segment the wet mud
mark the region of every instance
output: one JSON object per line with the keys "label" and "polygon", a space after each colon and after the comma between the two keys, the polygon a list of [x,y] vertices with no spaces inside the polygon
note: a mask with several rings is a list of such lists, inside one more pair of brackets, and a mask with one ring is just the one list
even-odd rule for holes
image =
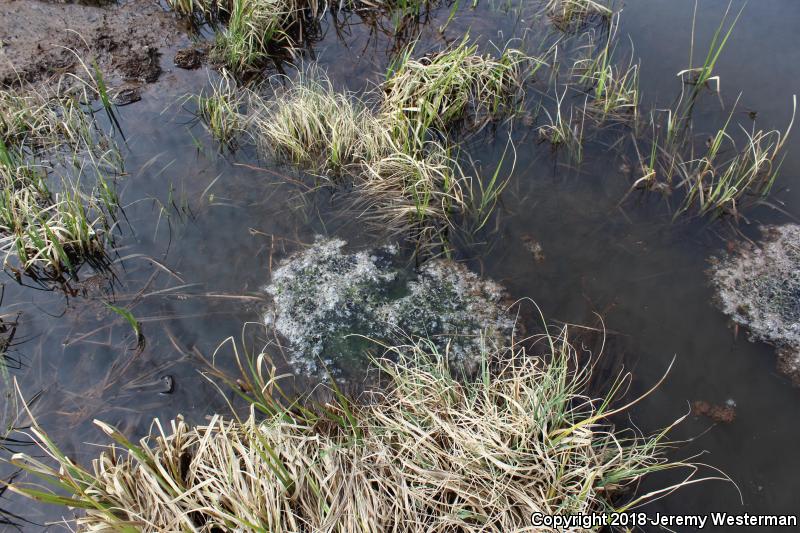
{"label": "wet mud", "polygon": [[[86,70],[80,61],[95,62],[112,87],[128,89],[157,81],[162,73],[161,58],[168,47],[186,38],[178,19],[155,3],[144,0],[132,0],[121,4],[89,5],[74,3],[65,4],[30,0],[0,0],[0,40],[0,85],[7,87],[51,82],[66,73],[84,74]],[[88,69],[92,70],[95,64],[87,64]]]}

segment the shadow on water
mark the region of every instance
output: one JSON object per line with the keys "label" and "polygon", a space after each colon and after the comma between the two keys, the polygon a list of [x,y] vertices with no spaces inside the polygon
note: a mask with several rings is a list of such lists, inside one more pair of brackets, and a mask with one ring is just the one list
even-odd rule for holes
{"label": "shadow on water", "polygon": [[[643,509],[651,513],[797,513],[796,487],[799,392],[775,371],[772,349],[736,337],[714,305],[704,272],[708,256],[723,251],[727,240],[742,234],[755,237],[758,223],[781,223],[796,213],[800,188],[792,187],[800,167],[800,144],[794,136],[770,203],[748,210],[734,231],[728,223],[695,219],[673,222],[669,202],[657,194],[636,191],[619,204],[631,187],[634,131],[628,126],[593,128],[588,123],[580,164],[564,149],[553,150],[529,125],[542,124],[541,107],[531,106],[527,118],[499,124],[465,140],[462,148],[479,168],[494,169],[511,137],[517,153],[514,171],[494,218],[481,232],[456,243],[455,255],[475,271],[502,283],[513,298],[532,297],[551,321],[593,327],[575,330],[587,354],[605,343],[598,389],[621,368],[634,372],[631,396],[647,391],[676,359],[667,381],[635,407],[630,417],[646,434],[686,414],[692,401],[736,404],[736,421],[722,426],[692,415],[676,430],[676,458],[703,453],[701,460],[722,469],[739,487],[715,481],[684,489]],[[343,197],[330,189],[306,196],[293,184],[306,178],[294,169],[260,159],[251,146],[224,155],[191,113],[175,103],[185,92],[198,93],[210,81],[207,72],[173,70],[138,103],[118,109],[126,137],[125,166],[129,174],[118,182],[127,224],[121,225],[109,274],[84,275],[77,292],[39,291],[6,280],[2,303],[0,335],[9,341],[7,372],[17,378],[23,391],[43,391],[35,405],[36,418],[73,460],[88,462],[98,451],[86,442],[106,442],[91,420],[99,417],[137,439],[147,433],[154,416],[167,420],[182,412],[190,423],[227,409],[226,399],[199,372],[198,352],[207,357],[224,338],[239,336],[243,322],[260,321],[267,302],[264,290],[273,266],[319,234],[340,236],[358,248],[377,239],[342,209]],[[559,39],[537,5],[462,5],[451,19],[448,5],[409,20],[342,9],[324,18],[308,55],[325,68],[335,85],[359,92],[380,81],[393,53],[415,39],[420,54],[458,40],[468,31],[486,51],[513,38],[537,45]],[[791,0],[748,6],[715,70],[721,75],[723,108],[715,95],[702,95],[694,111],[694,135],[699,140],[718,129],[741,89],[741,121],[748,121],[747,110],[757,110],[759,123],[784,127],[800,76],[800,52],[792,41],[800,7]],[[692,1],[626,1],[619,31],[636,45],[630,53],[641,59],[642,106],[668,107],[681,87],[675,74],[685,68],[691,39]],[[19,517],[22,530],[39,531],[22,520],[40,524],[61,518],[63,510],[32,505],[12,496],[0,506]],[[697,43],[708,42],[725,5],[702,1],[697,17]],[[559,76],[536,75],[529,89],[531,103],[559,83]],[[545,97],[541,105],[553,114],[555,102]],[[581,106],[585,98],[570,94],[571,105]]]}

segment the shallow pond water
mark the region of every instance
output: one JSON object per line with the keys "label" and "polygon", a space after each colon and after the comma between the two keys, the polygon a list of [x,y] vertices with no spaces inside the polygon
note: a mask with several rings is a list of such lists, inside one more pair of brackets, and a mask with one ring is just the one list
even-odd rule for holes
{"label": "shallow pond water", "polygon": [[[228,409],[225,397],[201,375],[197,352],[208,357],[225,337],[239,337],[243,322],[260,322],[272,266],[318,234],[342,237],[356,246],[373,244],[381,237],[367,233],[331,190],[304,197],[292,182],[298,171],[257,158],[251,147],[223,154],[188,109],[174,103],[183,94],[200,92],[214,73],[173,69],[165,53],[163,81],[143,93],[143,101],[118,109],[128,143],[125,149],[127,175],[119,183],[128,223],[121,225],[113,283],[98,275],[74,298],[5,280],[2,313],[20,313],[16,351],[24,366],[12,372],[27,396],[42,391],[33,408],[39,422],[72,458],[88,462],[99,450],[85,443],[107,441],[91,423],[97,417],[138,438],[146,433],[154,416],[169,419],[181,412],[191,422]],[[723,471],[734,483],[711,481],[685,488],[643,508],[649,513],[798,513],[800,391],[776,371],[773,349],[735,337],[724,316],[713,306],[705,272],[709,255],[720,253],[736,234],[725,221],[689,220],[673,223],[666,203],[656,194],[635,194],[619,204],[632,182],[625,153],[609,147],[631,132],[614,128],[591,135],[579,167],[538,139],[533,130],[517,122],[471,137],[463,148],[484,167],[492,169],[503,154],[509,134],[516,148],[516,166],[491,226],[455,252],[475,271],[504,284],[512,298],[532,298],[550,321],[598,326],[597,313],[608,331],[604,357],[612,371],[623,367],[633,372],[632,397],[648,390],[675,361],[664,383],[632,409],[629,419],[647,434],[688,413],[691,401],[736,402],[736,421],[719,425],[691,415],[675,429],[675,459],[700,454],[699,460]],[[760,127],[784,129],[791,115],[791,96],[800,89],[800,48],[795,27],[800,21],[800,5],[794,0],[749,3],[717,65],[725,110],[714,95],[704,95],[695,113],[695,135],[707,135],[723,122],[738,94],[742,93],[736,120],[749,125],[748,111],[756,111]],[[628,0],[623,6],[619,34],[630,39],[642,64],[643,108],[670,105],[681,86],[675,74],[687,66],[694,3],[690,0]],[[323,38],[314,45],[314,56],[337,86],[359,91],[380,80],[395,42],[353,17],[338,33],[327,19]],[[467,30],[484,44],[524,37],[536,42],[548,22],[535,14],[539,7],[525,3],[462,7],[443,31],[450,12],[442,7],[421,30],[421,52],[458,39]],[[794,221],[800,205],[800,137],[794,135],[770,202],[747,211],[737,230],[755,238],[757,224]],[[697,16],[695,42],[702,56],[728,2],[701,0]],[[63,511],[10,497],[0,506],[36,524],[60,518]],[[129,307],[143,327],[146,343],[139,353],[129,325],[104,304]],[[528,100],[547,90],[547,78],[534,82]],[[539,242],[545,259],[535,258],[525,243]],[[165,395],[165,376],[174,379],[174,392]],[[22,530],[41,531],[41,525],[21,524]],[[225,366],[227,349],[216,360]],[[642,490],[658,486],[649,479]]]}

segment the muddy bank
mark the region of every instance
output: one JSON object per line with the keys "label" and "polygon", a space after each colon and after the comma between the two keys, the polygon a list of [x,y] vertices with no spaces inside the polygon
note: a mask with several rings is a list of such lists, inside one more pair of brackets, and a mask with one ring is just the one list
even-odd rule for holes
{"label": "muddy bank", "polygon": [[781,226],[770,226],[762,228],[762,240],[758,245],[748,242],[737,244],[734,250],[725,257],[712,259],[712,266],[708,273],[716,290],[717,305],[738,325],[746,329],[751,340],[765,342],[776,347],[778,358],[778,369],[791,378],[795,386],[800,386],[800,225],[786,224]]}
{"label": "muddy bank", "polygon": [[161,55],[167,53],[166,47],[187,39],[176,18],[155,3],[147,0],[131,0],[122,4],[109,4],[105,6],[51,3],[32,0],[0,0],[0,40],[0,86],[13,86],[28,83],[41,83],[65,73],[82,70],[78,58],[70,49],[75,50],[86,61],[96,60],[108,83],[115,87],[131,89],[157,80],[161,73]]}

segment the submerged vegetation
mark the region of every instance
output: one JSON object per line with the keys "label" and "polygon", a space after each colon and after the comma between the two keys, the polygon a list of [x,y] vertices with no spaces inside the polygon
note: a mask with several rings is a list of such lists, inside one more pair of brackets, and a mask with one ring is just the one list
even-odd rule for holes
{"label": "submerged vegetation", "polygon": [[4,254],[3,267],[14,272],[62,280],[63,273],[74,273],[82,262],[97,262],[102,255],[115,219],[118,202],[113,181],[115,176],[122,172],[122,158],[111,136],[102,130],[90,106],[93,99],[99,98],[110,120],[116,124],[101,75],[96,71],[90,83],[69,75],[61,83],[72,85],[70,89],[62,88],[60,83],[55,90],[16,92],[8,90],[0,92],[0,180],[2,187],[0,194],[0,253]]}
{"label": "submerged vegetation", "polygon": [[[0,312],[0,394],[2,398],[0,405],[0,453],[7,454],[33,444],[32,442],[19,436],[19,432],[25,425],[24,418],[15,389],[15,383],[11,372],[22,368],[24,362],[16,351],[19,314],[5,313]],[[4,503],[0,503],[0,526],[7,526],[19,529],[21,524],[29,521],[21,513],[12,511]],[[10,483],[13,483],[19,474],[18,470],[5,468],[7,459],[3,456],[0,460],[0,465],[3,469],[0,475],[0,500],[4,499]],[[5,285],[0,284],[0,305],[2,305],[5,291]],[[30,403],[36,400],[34,396]]]}
{"label": "submerged vegetation", "polygon": [[694,66],[694,39],[697,9],[696,2],[692,22],[692,41],[690,45],[689,67],[677,74],[683,81],[693,86],[692,95],[688,100],[687,107],[692,108],[694,98],[699,90],[709,85],[712,81],[716,82],[717,92],[720,87],[718,76],[713,76],[715,66],[733,31],[745,7],[743,7],[734,19],[729,24],[726,31],[725,27],[731,8],[730,2],[713,36],[702,65]]}
{"label": "submerged vegetation", "polygon": [[[17,317],[13,315],[0,314],[0,367],[6,368],[10,367],[16,367],[20,366],[20,362],[15,360],[12,355],[11,351],[16,333],[17,327]],[[0,291],[0,303],[2,303],[2,297],[3,287]]]}
{"label": "submerged vegetation", "polygon": [[[377,31],[393,36],[398,41],[398,49],[417,38],[421,23],[429,12],[445,2],[438,0],[347,0],[339,2],[323,0],[193,0],[166,0],[171,8],[180,14],[189,17],[196,24],[211,23],[217,35],[211,57],[239,76],[246,77],[261,69],[271,60],[277,63],[284,58],[295,58],[323,33],[320,22],[326,13],[331,12],[335,24],[339,17],[347,18],[351,12],[357,14],[365,24]],[[447,2],[451,7],[451,18],[458,9],[459,2]]]}
{"label": "submerged vegetation", "polygon": [[728,254],[713,259],[708,274],[715,289],[717,306],[738,325],[745,329],[751,340],[765,342],[776,347],[778,358],[778,369],[791,378],[794,386],[800,386],[800,300],[800,226],[792,223],[779,226],[761,227],[762,240],[757,244],[745,241],[738,243]]}
{"label": "submerged vegetation", "polygon": [[[674,106],[661,113],[651,112],[651,126],[654,133],[650,150],[639,160],[643,175],[633,186],[669,192],[683,190],[684,196],[674,212],[674,219],[693,210],[697,215],[716,217],[728,215],[738,218],[742,204],[763,200],[772,189],[781,165],[785,144],[794,122],[797,104],[795,95],[793,99],[792,113],[785,130],[763,130],[739,125],[741,141],[737,143],[731,123],[739,102],[738,97],[722,127],[708,136],[699,154],[693,139],[692,115],[703,89],[714,90],[718,95],[720,90],[719,77],[714,75],[715,66],[741,15],[742,11],[725,27],[730,10],[730,4],[713,36],[702,65],[693,67],[694,41],[690,48],[689,68],[677,73],[684,85]],[[694,18],[691,31],[694,36]]]}
{"label": "submerged vegetation", "polygon": [[31,428],[47,455],[58,464],[54,469],[35,457],[16,453],[12,463],[50,482],[58,493],[17,482],[11,490],[45,501],[85,510],[78,520],[79,530],[158,531],[233,529],[249,530],[412,531],[518,531],[529,527],[532,513],[569,514],[627,510],[676,486],[628,498],[624,492],[647,474],[671,469],[688,470],[687,484],[697,469],[691,464],[664,459],[666,430],[650,437],[614,428],[607,419],[631,406],[612,406],[628,376],[620,376],[605,399],[596,400],[583,396],[590,370],[575,370],[577,355],[563,329],[557,337],[543,336],[537,343],[545,353],[537,358],[520,347],[488,357],[476,379],[463,383],[453,380],[442,355],[426,342],[392,348],[396,361],[378,360],[375,365],[387,381],[386,391],[369,393],[363,402],[355,403],[340,393],[323,405],[293,402],[287,407],[277,400],[280,384],[263,353],[252,363],[252,373],[236,388],[252,404],[251,416],[234,421],[215,414],[207,424],[191,427],[179,418],[166,428],[155,420],[151,436],[136,445],[108,424],[97,423],[116,443],[86,469],[65,456],[36,424]]}
{"label": "submerged vegetation", "polygon": [[554,149],[565,148],[571,159],[577,164],[582,163],[584,135],[586,102],[583,109],[576,111],[575,107],[569,105],[569,113],[565,109],[565,101],[567,94],[567,88],[560,94],[554,96],[555,104],[553,112],[544,107],[544,113],[548,120],[538,127],[538,134],[541,140],[549,142]]}
{"label": "submerged vegetation", "polygon": [[396,246],[346,253],[344,240],[318,240],[312,246],[291,256],[273,271],[271,283],[266,289],[273,301],[266,317],[266,324],[286,342],[285,351],[288,361],[299,375],[322,377],[325,373],[352,381],[362,381],[368,357],[366,351],[377,342],[389,345],[404,342],[408,337],[428,339],[447,359],[448,366],[457,374],[474,374],[480,363],[482,353],[505,346],[513,339],[515,330],[514,318],[507,308],[504,290],[491,280],[481,279],[461,264],[443,259],[429,261],[411,274],[401,267]]}
{"label": "submerged vegetation", "polygon": [[707,138],[700,154],[691,137],[691,127],[672,110],[668,110],[663,121],[652,113],[652,131],[665,133],[661,139],[655,134],[648,152],[639,154],[642,176],[632,186],[667,192],[683,191],[684,195],[674,212],[674,218],[693,211],[700,216],[718,217],[728,214],[738,219],[743,205],[761,201],[770,193],[777,178],[784,156],[784,149],[795,119],[797,100],[795,95],[788,124],[784,131],[756,129],[755,124],[749,129],[739,123],[741,141],[737,143],[731,122],[738,106],[734,105],[724,125]]}
{"label": "submerged vegetation", "polygon": [[225,0],[221,2],[214,0],[168,0],[168,4],[178,13],[196,18],[199,22],[224,23],[224,27],[218,29],[212,57],[237,75],[246,75],[263,66],[266,60],[279,51],[292,53],[293,49],[301,45],[310,33],[316,32],[317,18],[322,12],[322,4],[314,0]]}
{"label": "submerged vegetation", "polygon": [[268,47],[279,39],[288,39],[285,27],[291,23],[291,18],[296,12],[292,1],[228,0],[221,2],[206,0],[167,0],[170,7],[180,14],[191,17],[198,23],[209,22],[215,24],[223,19],[227,24],[224,28],[217,28],[217,36],[213,51],[213,57],[231,71],[242,74],[255,67],[268,57]]}
{"label": "submerged vegetation", "polygon": [[[374,92],[358,95],[337,91],[319,71],[300,76],[285,89],[272,89],[268,99],[234,86],[232,78],[226,73],[210,95],[198,96],[197,107],[215,138],[228,145],[238,132],[247,130],[261,147],[323,177],[339,182],[345,177],[366,193],[361,196],[367,214],[387,213],[376,217],[382,225],[410,235],[419,242],[442,244],[461,216],[475,209],[472,202],[483,188],[481,178],[464,174],[450,130],[462,125],[474,132],[500,114],[512,114],[525,108],[523,83],[547,64],[554,91],[535,106],[540,139],[550,142],[554,148],[565,148],[572,163],[582,163],[587,117],[598,127],[611,123],[631,128],[641,171],[630,188],[683,193],[683,198],[673,208],[675,217],[691,212],[701,216],[739,213],[740,204],[750,198],[763,198],[771,189],[780,166],[780,155],[791,126],[785,131],[745,130],[744,148],[737,148],[727,122],[711,139],[703,155],[692,142],[692,112],[702,91],[720,86],[715,67],[742,13],[729,20],[730,5],[716,30],[701,65],[695,65],[694,18],[688,67],[677,74],[683,86],[676,104],[663,112],[642,113],[639,83],[640,65],[633,56],[621,61],[618,49],[619,12],[612,3],[595,0],[548,0],[543,7],[556,27],[579,44],[566,45],[567,37],[541,41],[551,47],[539,56],[508,47],[496,57],[481,55],[467,37],[441,51],[414,58],[414,45],[394,54],[384,82]],[[216,39],[216,55],[231,72],[240,76],[258,66],[271,54],[269,45],[298,46],[328,8],[394,10],[419,16],[430,3],[370,3],[366,6],[349,2],[334,7],[320,2],[232,0],[220,3],[203,0],[171,0],[171,5],[177,12],[224,24]],[[639,136],[649,115],[654,136],[642,150]],[[567,66],[568,81],[562,86],[557,82],[561,63]],[[564,63],[558,56],[571,47],[579,56]],[[496,198],[477,201],[482,205],[496,205]],[[246,99],[250,104],[247,119],[241,111]],[[727,156],[729,141],[737,156]],[[591,21],[601,22],[578,34]]]}
{"label": "submerged vegetation", "polygon": [[194,100],[198,116],[204,123],[213,137],[222,144],[231,147],[235,145],[237,137],[246,129],[245,122],[246,118],[242,109],[246,102],[246,93],[238,87],[235,81],[226,70],[222,70],[220,78],[212,84],[209,92],[204,92],[193,97],[189,95],[186,100]]}
{"label": "submerged vegetation", "polygon": [[296,41],[301,42],[301,37],[293,38],[292,33],[302,35],[302,31],[309,31],[308,25],[303,24],[306,10],[310,10],[309,17],[313,18],[317,15],[314,2],[301,2],[297,0],[231,0],[227,8],[227,24],[224,30],[218,35],[214,51],[217,58],[235,72],[244,73],[258,66],[268,57],[270,46],[277,43],[292,47]]}
{"label": "submerged vegetation", "polygon": [[[738,217],[738,205],[749,196],[759,199],[767,196],[772,188],[778,174],[782,159],[782,151],[793,124],[796,111],[797,102],[795,96],[791,119],[785,131],[774,130],[766,132],[754,128],[750,131],[742,128],[746,137],[744,146],[738,150],[728,131],[729,121],[708,141],[706,154],[687,162],[677,161],[679,181],[678,185],[686,188],[688,192],[682,204],[676,214],[680,214],[695,206],[700,215],[727,213]],[[735,154],[725,159],[726,152]],[[725,144],[731,144],[729,149],[725,150]]]}
{"label": "submerged vegetation", "polygon": [[608,119],[637,121],[641,95],[639,91],[639,65],[632,60],[626,65],[615,62],[614,58],[617,24],[612,24],[604,44],[597,51],[595,43],[590,43],[586,48],[589,52],[587,56],[577,60],[574,64],[573,68],[578,84],[591,92],[591,99],[584,109],[589,112],[601,123]]}

